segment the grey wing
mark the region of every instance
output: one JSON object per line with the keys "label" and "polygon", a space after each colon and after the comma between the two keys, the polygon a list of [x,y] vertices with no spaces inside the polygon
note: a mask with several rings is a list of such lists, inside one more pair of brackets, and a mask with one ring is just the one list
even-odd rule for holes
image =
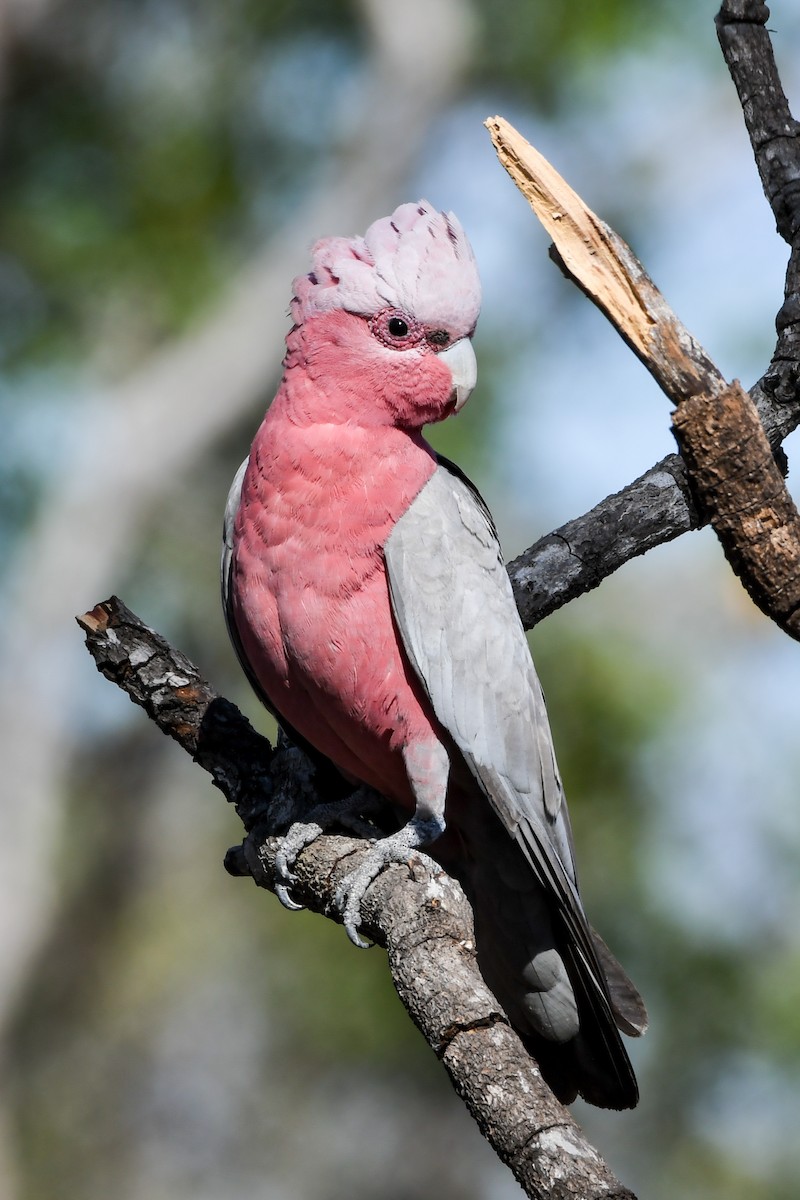
{"label": "grey wing", "polygon": [[439,721],[445,726],[512,836],[520,838],[526,825],[533,822],[550,843],[573,887],[575,882],[571,835],[544,701],[489,512],[467,482],[441,465],[397,524],[386,543],[385,553],[392,608],[409,659],[423,685]]}
{"label": "grey wing", "polygon": [[398,521],[386,543],[385,554],[392,608],[405,651],[429,698],[437,718],[450,734],[481,788],[512,837],[518,842],[539,882],[558,905],[589,988],[606,997],[605,979],[577,890],[571,834],[542,691],[531,658],[496,535],[488,511],[466,480],[440,465],[417,498]]}

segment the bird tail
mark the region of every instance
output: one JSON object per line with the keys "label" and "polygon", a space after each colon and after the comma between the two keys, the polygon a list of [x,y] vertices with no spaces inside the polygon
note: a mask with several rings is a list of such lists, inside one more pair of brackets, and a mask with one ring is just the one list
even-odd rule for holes
{"label": "bird tail", "polygon": [[[463,884],[474,909],[477,955],[481,973],[539,1066],[547,1083],[562,1102],[569,1103],[579,1094],[596,1106],[618,1109],[635,1107],[639,1097],[635,1076],[618,1030],[637,1037],[646,1027],[646,1013],[640,995],[601,937],[586,925],[586,937],[578,941],[554,902],[535,877],[520,847],[513,841],[492,812],[480,818],[480,842],[474,843],[476,828],[462,842],[463,855],[445,865]],[[476,845],[477,853],[470,854],[470,842]]]}

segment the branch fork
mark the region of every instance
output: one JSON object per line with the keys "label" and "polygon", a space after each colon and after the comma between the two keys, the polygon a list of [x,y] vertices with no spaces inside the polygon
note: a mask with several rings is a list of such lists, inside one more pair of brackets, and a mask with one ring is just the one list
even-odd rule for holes
{"label": "branch fork", "polygon": [[551,237],[559,265],[604,314],[644,364],[676,407],[672,425],[688,472],[689,487],[700,515],[713,526],[730,564],[757,605],[793,638],[800,639],[800,515],[789,495],[753,401],[737,381],[727,382],[699,343],[683,325],[624,241],[592,212],[553,167],[502,117],[493,117],[486,122],[500,160]]}

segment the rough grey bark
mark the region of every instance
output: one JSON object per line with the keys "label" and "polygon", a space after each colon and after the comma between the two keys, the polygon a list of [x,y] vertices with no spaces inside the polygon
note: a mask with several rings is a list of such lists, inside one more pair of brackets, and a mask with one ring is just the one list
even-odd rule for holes
{"label": "rough grey bark", "polygon": [[685,467],[679,455],[674,454],[666,457],[621,491],[608,497],[584,515],[568,522],[539,540],[507,565],[522,623],[529,629],[571,600],[593,589],[628,561],[699,526],[701,522],[690,495]]}

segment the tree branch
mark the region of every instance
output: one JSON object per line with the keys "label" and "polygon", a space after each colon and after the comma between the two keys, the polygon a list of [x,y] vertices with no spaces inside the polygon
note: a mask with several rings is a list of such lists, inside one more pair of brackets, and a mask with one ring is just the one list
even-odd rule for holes
{"label": "tree branch", "polygon": [[677,407],[673,422],[697,508],[715,529],[729,562],[756,604],[791,636],[800,640],[800,517],[787,490],[752,400],[736,381],[729,385],[701,346],[679,320],[625,242],[586,206],[548,161],[501,117],[486,121],[500,160],[555,242],[551,250],[562,269],[603,312]]}
{"label": "tree branch", "polygon": [[[470,906],[459,885],[443,873],[434,876],[420,859],[386,869],[369,888],[363,902],[364,932],[387,950],[393,982],[407,1011],[447,1070],[454,1087],[492,1146],[533,1200],[636,1200],[613,1175],[567,1111],[555,1098],[485,984],[476,964]],[[190,662],[113,597],[78,619],[99,670],[127,693],[167,735],[175,739],[212,776],[214,783],[235,807],[248,832],[243,845],[228,853],[226,865],[234,874],[249,873],[258,885],[274,891],[277,839],[267,833],[267,809],[297,776],[233,705],[215,693]],[[319,838],[297,858],[295,895],[312,910],[335,919],[334,896],[338,883],[366,851],[363,841],[327,835]]]}
{"label": "tree branch", "polygon": [[739,96],[758,171],[779,232],[792,248],[786,278],[784,302],[776,318],[778,341],[772,362],[761,382],[764,395],[754,397],[773,445],[775,435],[782,437],[797,425],[795,417],[800,397],[800,125],[791,114],[775,63],[771,41],[765,25],[770,11],[758,0],[724,0],[716,21],[720,47]]}
{"label": "tree branch", "polygon": [[[793,245],[786,276],[783,304],[776,318],[778,340],[769,367],[749,392],[773,452],[800,423],[800,148],[798,124],[791,115],[776,68],[767,28],[768,8],[757,0],[725,0],[716,19],[721,48],[741,101],[758,168],[780,233]],[[706,523],[691,494],[685,463],[679,455],[672,455],[658,463],[638,479],[585,514],[543,537],[508,565],[523,623],[529,628],[568,601],[595,588],[625,562]]]}
{"label": "tree branch", "polygon": [[565,604],[599,586],[602,581],[630,560],[703,524],[688,490],[688,482],[683,461],[676,453],[666,457],[621,491],[608,497],[587,513],[568,522],[539,540],[507,565],[522,623],[528,629]]}
{"label": "tree branch", "polygon": [[759,0],[724,0],[715,20],[719,44],[738,94],[764,192],[774,213],[779,234],[792,246],[800,231],[800,126],[791,113],[779,76],[766,23],[770,16],[768,7]]}

